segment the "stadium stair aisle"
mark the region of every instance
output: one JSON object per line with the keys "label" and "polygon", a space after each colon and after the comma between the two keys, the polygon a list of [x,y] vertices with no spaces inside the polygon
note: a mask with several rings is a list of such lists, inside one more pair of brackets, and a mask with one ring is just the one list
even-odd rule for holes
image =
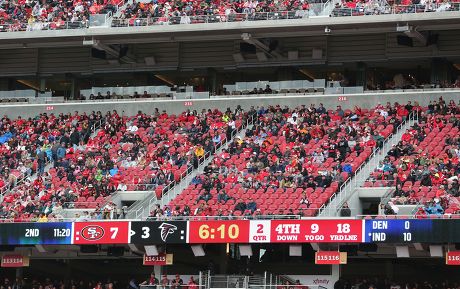
{"label": "stadium stair aisle", "polygon": [[339,192],[332,196],[330,202],[320,210],[319,217],[335,217],[340,215],[340,209],[345,202],[348,202],[350,207],[352,210],[352,215],[360,214],[362,212],[353,212],[353,203],[359,202],[358,198],[357,189],[361,187],[368,178],[380,161],[384,159],[390,149],[401,140],[402,136],[406,131],[408,129],[415,124],[419,120],[415,114],[410,116],[410,118],[400,125],[396,133],[389,136],[385,141],[383,147],[374,151],[373,155],[358,169],[356,171],[350,179],[341,186]]}
{"label": "stadium stair aisle", "polygon": [[128,213],[126,217],[128,219],[140,219],[147,218],[154,205],[159,204],[162,208],[168,204],[172,200],[182,193],[183,190],[187,188],[193,178],[198,175],[202,174],[204,169],[208,164],[212,162],[215,156],[220,154],[222,150],[227,149],[235,137],[241,137],[245,135],[247,130],[253,126],[253,119],[241,127],[241,128],[232,138],[224,143],[221,147],[217,149],[215,153],[205,158],[202,163],[199,164],[198,168],[195,169],[185,177],[181,181],[166,192],[165,191],[164,197],[159,200],[154,192],[152,194],[148,194],[145,198],[135,202],[132,206],[128,208]]}

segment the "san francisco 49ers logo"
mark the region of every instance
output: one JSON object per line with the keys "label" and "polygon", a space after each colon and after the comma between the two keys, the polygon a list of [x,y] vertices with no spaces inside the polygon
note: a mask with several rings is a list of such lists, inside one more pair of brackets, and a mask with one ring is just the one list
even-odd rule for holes
{"label": "san francisco 49ers logo", "polygon": [[91,225],[83,228],[80,235],[86,240],[91,241],[95,241],[99,240],[103,237],[105,232],[103,228],[100,226],[95,225]]}

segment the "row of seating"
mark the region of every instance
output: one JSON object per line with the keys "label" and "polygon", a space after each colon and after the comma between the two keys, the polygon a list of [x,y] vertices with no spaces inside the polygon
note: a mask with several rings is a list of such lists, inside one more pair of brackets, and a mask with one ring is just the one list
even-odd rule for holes
{"label": "row of seating", "polygon": [[[244,138],[236,138],[230,145],[228,150],[218,155],[205,170],[204,174],[199,176],[176,198],[167,205],[174,215],[227,215],[278,214],[299,214],[313,217],[324,204],[338,191],[341,184],[349,178],[354,171],[366,161],[376,147],[393,132],[393,121],[401,121],[399,117],[395,115],[385,119],[375,110],[357,108],[343,111],[340,107],[329,111],[322,107],[315,108],[313,104],[308,108],[304,106],[292,109],[275,106],[257,111],[258,120],[255,126],[248,130]],[[158,216],[158,210],[153,210],[151,216]]]}
{"label": "row of seating", "polygon": [[[33,156],[39,175],[35,181],[27,181],[18,186],[11,184],[9,196],[4,199],[0,213],[3,217],[24,218],[32,218],[38,213],[42,213],[49,205],[48,214],[52,211],[52,207],[57,205],[87,208],[98,208],[106,202],[111,193],[117,190],[157,190],[162,191],[172,186],[194,167],[197,160],[214,151],[216,146],[226,141],[228,134],[235,129],[241,127],[244,114],[235,115],[230,111],[223,112],[209,110],[198,114],[187,111],[179,115],[169,115],[165,112],[149,115],[139,112],[136,116],[122,117],[115,112],[106,114],[101,127],[94,137],[64,146],[61,151],[59,144],[55,153],[52,146],[44,148],[45,156],[40,156],[42,150]],[[45,173],[39,157],[52,160],[52,167]],[[62,126],[70,126],[73,120],[61,121]],[[56,143],[60,144],[63,139],[59,138]]]}
{"label": "row of seating", "polygon": [[459,159],[460,155],[460,140],[458,136],[460,129],[460,107],[451,101],[447,106],[441,98],[438,103],[425,108],[419,119],[419,122],[404,133],[400,142],[390,150],[387,157],[379,165],[371,175],[369,180],[363,185],[366,187],[395,186],[396,188],[391,201],[396,204],[420,204],[424,209],[440,203],[441,207],[434,212],[430,210],[418,213],[423,213],[440,215],[445,213],[449,214],[458,213],[460,206],[459,198],[460,194],[458,177],[460,173]]}

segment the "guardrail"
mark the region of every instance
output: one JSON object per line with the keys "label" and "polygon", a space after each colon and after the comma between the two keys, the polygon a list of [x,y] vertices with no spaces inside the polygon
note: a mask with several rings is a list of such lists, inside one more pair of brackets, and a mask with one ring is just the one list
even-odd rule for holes
{"label": "guardrail", "polygon": [[[29,98],[28,102],[20,103],[16,102],[15,100],[11,101],[8,98],[3,102],[0,96],[0,105],[17,105],[40,104],[52,104],[63,103],[67,104],[78,103],[103,103],[126,102],[149,101],[180,100],[186,101],[191,100],[191,101],[203,99],[200,94],[198,98],[193,92],[190,98],[178,98],[176,93],[171,97],[132,98],[131,96],[119,96],[110,99],[84,100],[65,99],[64,97],[46,97]],[[214,99],[237,98],[254,98],[277,97],[282,97],[286,96],[291,97],[301,97],[306,95],[310,96],[319,95],[336,96],[336,94],[329,94],[329,92],[324,89],[322,90],[308,91],[308,87],[304,89],[300,89],[296,92],[277,93],[265,94],[237,94],[215,95],[210,94],[207,98]],[[411,89],[403,89],[381,90],[366,90],[362,93],[357,94],[384,94],[386,93],[391,94],[408,92],[412,93],[421,92],[453,92],[460,91],[460,88],[415,88]],[[356,95],[356,93],[352,93],[344,92],[344,95]]]}
{"label": "guardrail", "polygon": [[[396,180],[366,180],[362,187],[365,188],[380,188],[391,187],[395,187],[396,185]],[[367,184],[366,183],[372,183],[372,187]]]}
{"label": "guardrail", "polygon": [[[64,222],[87,221],[93,221],[97,222],[102,221],[108,221],[106,222],[123,220],[128,221],[194,221],[217,220],[296,220],[305,219],[298,215],[261,215],[259,216],[181,216],[159,217],[128,218],[124,219],[124,218],[113,219],[95,218],[88,216],[68,218],[60,217],[49,218],[47,222]],[[24,219],[18,218],[14,219],[8,218],[0,218],[0,223],[31,222],[35,222],[30,219]]]}
{"label": "guardrail", "polygon": [[[460,11],[460,3],[448,3],[423,5],[419,4],[369,7],[347,8],[334,8],[330,15],[322,12],[330,6],[329,1],[325,3],[316,3],[312,4],[309,10],[280,11],[270,12],[241,13],[206,15],[184,16],[168,16],[147,18],[127,19],[123,19],[110,17],[111,13],[102,14],[101,21],[71,21],[63,22],[59,21],[51,22],[35,22],[31,24],[26,23],[4,24],[0,24],[0,32],[36,31],[49,30],[55,30],[84,29],[92,27],[106,27],[110,24],[113,27],[129,27],[144,26],[212,23],[238,22],[251,21],[302,19],[317,16],[325,16],[340,17],[370,15],[395,14],[422,13],[429,13],[451,11]],[[117,5],[116,10],[121,9]],[[317,8],[312,5],[319,5]]]}
{"label": "guardrail", "polygon": [[[194,284],[180,285],[170,284],[175,281],[173,280],[168,280],[168,284],[161,284],[161,280],[160,279],[160,284],[156,285],[145,285],[139,284],[139,288],[142,289],[197,289],[206,288],[206,286],[204,285]],[[187,283],[188,280],[183,280],[184,283]]]}
{"label": "guardrail", "polygon": [[30,31],[54,30],[53,31],[59,30],[78,29],[89,28],[89,21],[74,21],[72,22],[68,21],[66,22],[37,22],[30,24],[25,23],[15,24],[0,24],[0,32],[7,32]]}
{"label": "guardrail", "polygon": [[439,12],[452,11],[460,11],[460,3],[450,3],[446,2],[446,3],[437,4],[435,3],[423,5],[421,4],[401,5],[385,6],[367,6],[352,8],[335,8],[332,12],[331,16],[336,17],[356,16],[371,15],[398,14],[404,14],[427,13]]}
{"label": "guardrail", "polygon": [[460,214],[449,214],[439,215],[433,214],[431,215],[358,215],[357,214],[356,219],[379,219],[377,220],[384,219],[460,219]]}
{"label": "guardrail", "polygon": [[[366,219],[460,219],[460,214],[448,214],[438,215],[432,214],[434,215],[358,215],[350,217],[303,217],[299,215],[268,215],[246,216],[179,216],[161,217],[157,218],[153,217],[135,218],[128,218],[108,219],[87,217],[71,218],[59,218],[61,217],[48,218],[48,222],[103,222],[110,222],[123,220],[124,221],[200,221],[221,220],[219,221],[232,220],[306,220],[319,219],[324,220],[341,219],[345,220]],[[0,223],[13,223],[36,222],[38,221],[29,218],[25,219],[17,218],[13,219],[9,218],[0,218]]]}
{"label": "guardrail", "polygon": [[237,22],[253,21],[274,20],[301,19],[308,18],[310,13],[309,10],[297,10],[295,11],[260,12],[250,13],[234,13],[226,15],[224,14],[207,15],[185,16],[169,16],[145,18],[125,19],[116,18],[112,19],[112,27],[128,27],[145,26],[168,25],[214,23]]}

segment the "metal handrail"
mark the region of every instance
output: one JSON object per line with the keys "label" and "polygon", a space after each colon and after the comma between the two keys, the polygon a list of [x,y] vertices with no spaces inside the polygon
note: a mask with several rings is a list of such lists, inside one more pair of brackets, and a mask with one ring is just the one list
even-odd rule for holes
{"label": "metal handrail", "polygon": [[38,21],[30,24],[26,23],[10,24],[0,24],[0,32],[9,32],[28,31],[57,30],[79,29],[88,28],[89,26],[89,21],[76,21],[72,22],[70,21],[64,22],[62,26],[60,22],[38,22]]}
{"label": "metal handrail", "polygon": [[[339,190],[332,195],[327,203],[323,204],[320,208],[319,214],[321,214],[328,204],[332,203],[333,200],[338,196],[340,196],[340,204],[336,208],[336,212],[338,212],[344,203],[349,197],[347,193],[350,190],[346,190],[352,187],[352,180],[355,187],[358,181],[356,177],[358,173],[360,173],[367,164],[370,164],[369,160],[372,161],[373,157],[378,154],[386,154],[387,152],[385,147],[394,141],[389,142],[393,136],[399,133],[402,128],[406,125],[407,121],[418,119],[418,113],[411,113],[406,120],[401,123],[397,128],[396,132],[391,134],[385,138],[382,146],[373,150],[373,152],[369,155],[368,159],[361,164],[355,171],[352,176],[347,179],[340,187]],[[376,167],[375,163],[372,167]],[[370,174],[370,170],[369,172],[368,176]]]}
{"label": "metal handrail", "polygon": [[[321,11],[327,7],[329,2],[324,3],[317,3],[323,5],[319,12],[310,10],[277,11],[267,12],[239,13],[206,15],[184,16],[169,16],[146,18],[128,19],[112,18],[108,12],[105,18],[105,24],[111,20],[111,27],[130,27],[143,26],[166,25],[192,24],[203,23],[218,23],[233,22],[254,21],[296,19],[304,19],[313,16],[322,15]],[[340,7],[334,8],[330,14],[334,17],[339,17],[369,15],[394,14],[423,13],[442,13],[446,11],[460,11],[460,5],[457,3],[443,3],[439,4],[434,4],[420,5],[422,4],[383,6],[374,7],[342,8]],[[48,30],[88,29],[90,25],[89,21],[68,21],[63,23],[59,22],[37,22],[31,24],[25,23],[10,23],[0,24],[0,32],[37,31]],[[121,8],[117,5],[117,10]]]}
{"label": "metal handrail", "polygon": [[[124,221],[190,221],[219,220],[223,221],[228,220],[301,220],[322,219],[326,220],[335,219],[348,219],[352,220],[359,219],[357,220],[366,219],[427,219],[431,218],[438,219],[460,219],[460,214],[444,214],[442,215],[358,215],[351,217],[302,217],[299,215],[268,215],[246,216],[175,216],[155,218],[155,217],[132,218],[122,219],[94,219],[89,217],[87,218],[63,218],[59,217],[49,218],[47,222],[73,222],[78,221],[101,222],[110,222],[123,220]],[[10,218],[0,218],[0,223],[11,223],[34,222],[29,219],[24,219],[18,218],[14,219]]]}
{"label": "metal handrail", "polygon": [[[54,97],[50,98],[40,97],[32,99],[28,99],[28,102],[0,102],[0,106],[7,105],[15,105],[15,106],[35,104],[53,104],[62,103],[66,104],[95,103],[112,103],[123,102],[127,103],[143,102],[147,101],[151,102],[168,100],[183,101],[199,101],[205,98],[196,98],[192,97],[188,99],[177,99],[174,92],[172,97],[161,97],[139,98],[122,98],[100,99],[91,100],[87,99],[83,100],[70,99],[66,100],[62,97]],[[324,91],[315,92],[301,91],[302,87],[296,92],[285,92],[287,93],[276,92],[269,94],[237,94],[215,95],[209,95],[209,98],[214,99],[237,98],[250,98],[283,97],[301,97],[305,95],[318,95],[316,96],[324,95],[336,97],[337,94]],[[426,88],[420,89],[416,88],[410,89],[399,89],[377,90],[366,90],[362,93],[358,94],[395,94],[407,92],[415,94],[415,93],[426,92],[456,92],[460,90],[457,86],[450,88]],[[346,95],[356,95],[356,93],[343,93]]]}
{"label": "metal handrail", "polygon": [[[87,221],[102,221],[107,222],[120,220],[131,221],[192,221],[215,220],[299,220],[304,218],[299,215],[268,215],[246,216],[227,216],[216,216],[178,216],[150,217],[146,217],[130,219],[95,219],[90,217],[78,218],[70,218],[58,217],[50,218],[48,222],[64,222]],[[15,219],[7,218],[0,218],[0,223],[12,223],[27,222],[31,222],[30,219],[23,219],[19,218]]]}
{"label": "metal handrail", "polygon": [[432,3],[430,4],[426,4],[394,5],[372,6],[372,5],[360,7],[353,8],[341,7],[337,7],[332,11],[331,16],[336,17],[358,16],[367,15],[401,14],[431,13],[439,12],[440,13],[447,11],[460,11],[460,3]]}
{"label": "metal handrail", "polygon": [[[176,186],[174,181],[172,186],[165,187],[162,193],[161,202],[161,206],[163,207],[165,203],[168,203],[172,200],[171,196],[171,191],[179,189],[181,191],[185,188],[184,183],[187,183],[187,187],[191,181],[190,176],[195,171],[192,164],[185,172],[181,174],[180,182],[179,186]],[[248,126],[254,122],[254,115],[252,115],[250,120],[248,119],[246,120],[246,124],[242,124],[238,129],[238,127],[232,131],[231,136],[232,137]],[[214,155],[210,152],[206,152],[204,156],[199,160],[198,167],[199,167],[211,158]],[[138,217],[146,213],[144,212],[145,206],[142,205],[145,200],[138,204],[141,206],[139,209],[135,210],[135,216]],[[149,203],[148,208],[153,208],[151,207],[158,202],[156,195],[152,195],[148,202]],[[215,147],[215,151],[219,150],[222,146],[230,141],[226,137]],[[165,202],[165,196],[168,200]]]}
{"label": "metal handrail", "polygon": [[218,14],[208,15],[194,15],[190,16],[186,15],[180,16],[165,16],[146,18],[132,18],[128,19],[114,18],[112,21],[112,27],[130,27],[143,26],[166,25],[191,24],[208,23],[242,22],[247,21],[275,20],[296,19],[309,18],[309,10],[293,10],[291,11],[279,11],[265,12],[243,13]]}
{"label": "metal handrail", "polygon": [[434,214],[430,215],[416,215],[413,214],[409,215],[356,215],[356,219],[460,219],[460,214],[446,214],[438,215]]}
{"label": "metal handrail", "polygon": [[[144,203],[145,199],[144,200],[140,200],[134,203],[130,212],[135,211],[136,217],[141,210],[143,214],[143,209],[142,204]],[[181,173],[179,179],[179,183],[192,173],[194,169],[192,163],[190,163],[185,171]],[[162,196],[168,192],[176,187],[177,182],[178,181],[174,180],[163,186]],[[138,187],[141,186],[146,188],[155,184],[141,183],[136,184],[134,183],[125,183],[123,184],[131,186],[133,185]],[[205,162],[206,158],[210,156],[212,152],[206,152],[204,156],[198,159],[198,166]],[[225,137],[218,145],[215,145],[214,151],[216,151],[227,141]],[[150,208],[151,206],[152,199],[157,199],[155,194],[150,201],[149,206]],[[143,188],[142,192],[143,191],[148,192],[153,190]],[[111,201],[110,197],[104,204],[104,205]],[[136,207],[141,207],[137,210]]]}

